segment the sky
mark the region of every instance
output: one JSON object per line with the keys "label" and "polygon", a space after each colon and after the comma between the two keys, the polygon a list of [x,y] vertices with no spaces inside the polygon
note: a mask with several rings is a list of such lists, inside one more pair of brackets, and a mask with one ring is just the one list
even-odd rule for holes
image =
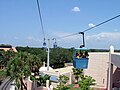
{"label": "sky", "polygon": [[[115,16],[120,15],[120,0],[68,0],[39,0],[40,4],[42,18],[45,36],[47,45],[48,45],[48,39],[50,39],[50,44],[51,48],[54,42],[51,38],[56,38],[57,43],[59,47],[71,48],[72,47],[79,47],[82,43],[82,36],[78,34],[78,35],[68,37],[60,39],[60,37],[61,37],[75,33],[81,32],[88,28],[92,27],[106,20]],[[14,46],[21,46],[38,47],[42,47],[43,41],[43,35],[39,18],[38,10],[36,0],[0,0],[0,44],[10,44]],[[87,32],[85,32],[85,44],[87,48],[98,49],[109,49],[110,45],[114,45],[115,49],[120,49],[120,17],[117,18],[111,21],[93,29]]]}

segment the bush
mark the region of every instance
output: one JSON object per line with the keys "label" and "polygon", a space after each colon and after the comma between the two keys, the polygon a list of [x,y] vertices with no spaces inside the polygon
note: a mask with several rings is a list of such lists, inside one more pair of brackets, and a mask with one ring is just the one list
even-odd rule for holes
{"label": "bush", "polygon": [[81,90],[90,90],[90,86],[93,85],[95,85],[95,80],[90,76],[83,76],[82,78],[81,76],[81,81],[78,82],[78,83],[80,86]]}
{"label": "bush", "polygon": [[59,82],[59,84],[56,89],[55,87],[54,90],[70,90],[68,86],[65,86],[65,85],[69,79],[67,76],[63,75],[61,75],[58,80]]}

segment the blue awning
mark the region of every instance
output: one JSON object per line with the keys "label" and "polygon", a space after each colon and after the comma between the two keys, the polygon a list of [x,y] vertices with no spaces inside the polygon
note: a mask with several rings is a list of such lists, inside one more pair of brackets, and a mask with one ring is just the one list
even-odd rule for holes
{"label": "blue awning", "polygon": [[87,50],[89,49],[84,47],[82,48],[75,48],[75,50]]}

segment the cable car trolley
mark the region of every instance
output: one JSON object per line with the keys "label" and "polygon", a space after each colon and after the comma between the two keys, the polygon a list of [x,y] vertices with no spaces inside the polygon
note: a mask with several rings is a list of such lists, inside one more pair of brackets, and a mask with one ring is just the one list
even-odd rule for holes
{"label": "cable car trolley", "polygon": [[80,46],[80,48],[76,48],[74,51],[73,60],[73,64],[74,68],[83,69],[87,69],[88,68],[88,64],[89,58],[88,59],[89,53],[88,55],[88,50],[89,49],[85,48],[84,36],[84,32],[80,32],[78,33],[83,35],[83,45]]}
{"label": "cable car trolley", "polygon": [[88,55],[89,57],[88,53],[88,49],[86,48],[76,48],[74,51],[73,60],[73,64],[74,68],[87,69],[88,67],[88,62],[89,60]]}

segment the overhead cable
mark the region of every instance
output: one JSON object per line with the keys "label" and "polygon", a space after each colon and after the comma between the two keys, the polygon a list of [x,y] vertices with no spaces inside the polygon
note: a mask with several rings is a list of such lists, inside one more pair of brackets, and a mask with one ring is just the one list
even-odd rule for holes
{"label": "overhead cable", "polygon": [[[94,28],[104,24],[117,18],[120,17],[120,15],[118,15],[116,16],[111,18],[96,25],[94,25],[94,26],[89,28],[82,31],[83,33],[88,31]],[[56,39],[60,39],[68,37],[79,34],[81,34],[81,32],[77,32],[79,33],[75,33],[61,37],[60,37]]]}
{"label": "overhead cable", "polygon": [[38,11],[39,13],[39,17],[41,24],[42,31],[44,38],[44,42],[45,40],[45,34],[43,24],[41,12],[40,7],[39,0],[37,0]]}
{"label": "overhead cable", "polygon": [[80,32],[68,35],[58,38],[57,39],[65,38],[68,37],[79,34],[79,33]]}
{"label": "overhead cable", "polygon": [[94,28],[106,23],[116,18],[120,17],[120,15],[118,15],[114,17],[102,22],[94,26],[83,31],[84,32],[86,32]]}

